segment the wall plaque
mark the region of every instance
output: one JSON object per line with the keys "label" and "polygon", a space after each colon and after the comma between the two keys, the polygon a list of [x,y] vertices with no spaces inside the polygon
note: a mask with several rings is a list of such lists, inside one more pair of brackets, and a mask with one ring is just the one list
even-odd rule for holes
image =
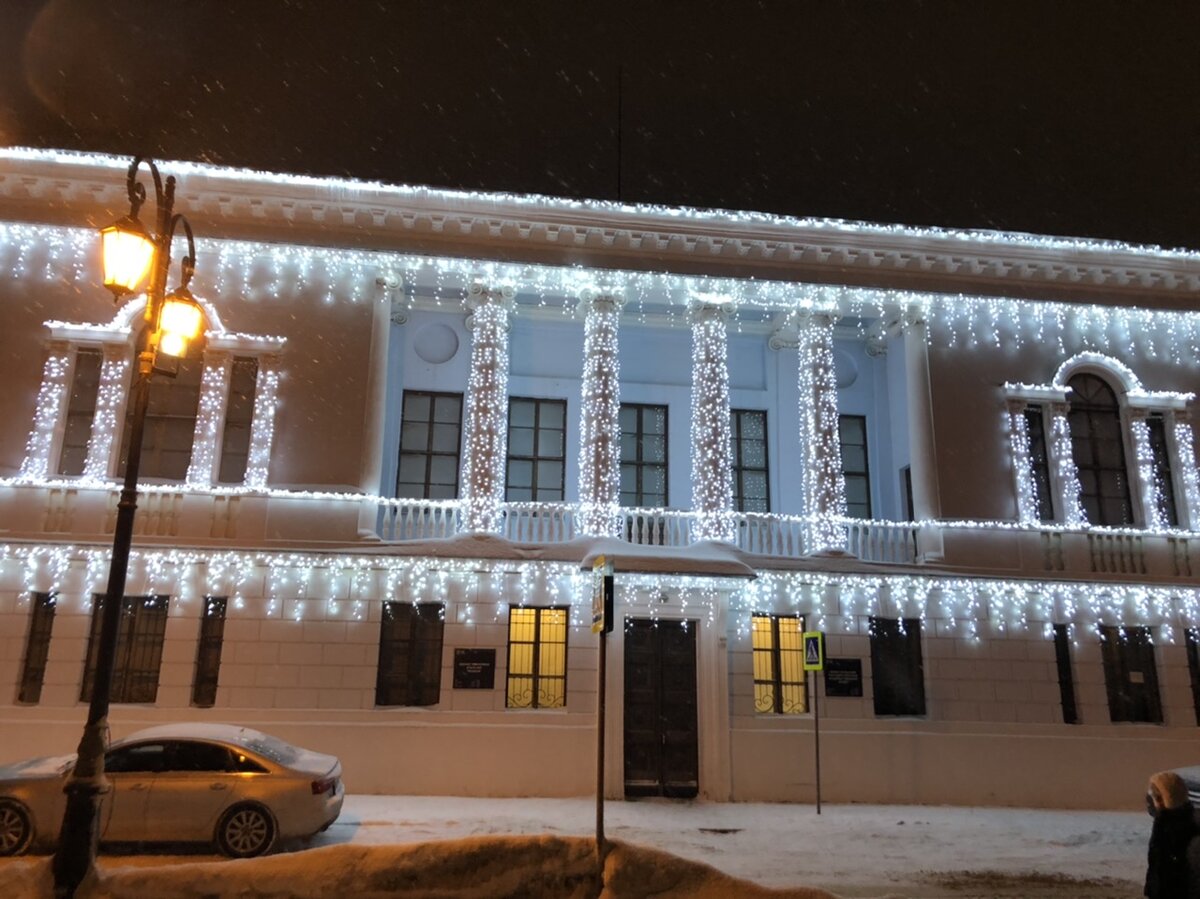
{"label": "wall plaque", "polygon": [[830,697],[861,697],[863,693],[862,670],[862,660],[858,659],[825,658],[825,696]]}
{"label": "wall plaque", "polygon": [[453,685],[454,689],[494,689],[496,649],[456,648],[454,652],[454,674]]}

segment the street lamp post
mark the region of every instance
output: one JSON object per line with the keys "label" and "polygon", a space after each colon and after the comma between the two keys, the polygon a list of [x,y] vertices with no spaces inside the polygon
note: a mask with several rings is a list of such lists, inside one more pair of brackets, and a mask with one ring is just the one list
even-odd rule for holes
{"label": "street lamp post", "polygon": [[[143,157],[136,157],[128,169],[127,186],[131,209],[129,215],[101,230],[104,283],[113,293],[115,302],[134,292],[149,272],[142,336],[136,339],[137,362],[131,394],[131,425],[123,487],[118,504],[109,576],[104,601],[90,705],[74,767],[65,787],[67,803],[53,864],[56,896],[71,897],[93,865],[96,852],[101,796],[111,788],[103,773],[108,733],[108,712],[136,507],[138,475],[151,378],[155,373],[172,374],[156,367],[160,356],[180,358],[203,333],[204,314],[187,287],[195,267],[194,238],[186,219],[173,213],[175,177],[168,177],[164,185],[154,161],[146,159],[154,183],[157,217],[155,231],[150,234],[136,217],[147,192],[136,176]],[[181,262],[181,285],[170,293],[166,292],[171,246],[176,226],[183,223],[189,250]]]}

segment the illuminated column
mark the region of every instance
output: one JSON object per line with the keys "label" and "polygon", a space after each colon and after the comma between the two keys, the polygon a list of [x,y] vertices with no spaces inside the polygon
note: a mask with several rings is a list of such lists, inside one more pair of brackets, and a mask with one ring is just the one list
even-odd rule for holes
{"label": "illuminated column", "polygon": [[727,359],[727,307],[723,304],[695,301],[692,305],[692,384],[691,401],[692,507],[698,518],[692,536],[694,541],[707,540],[735,542],[736,528],[732,514],[731,450],[729,382]]}
{"label": "illuminated column", "polygon": [[1182,486],[1181,527],[1196,529],[1200,523],[1200,473],[1198,473],[1193,430],[1188,411],[1171,411],[1169,415],[1167,428],[1168,450],[1174,463],[1173,470],[1178,472],[1178,481]]}
{"label": "illuminated column", "polygon": [[803,492],[803,509],[808,531],[806,545],[807,554],[846,552],[847,541],[846,530],[841,520],[846,514],[845,488],[840,452],[837,388],[833,352],[833,332],[836,315],[831,312],[801,312],[798,321],[798,359],[800,470]]}
{"label": "illuminated column", "polygon": [[107,480],[113,465],[113,443],[123,432],[123,413],[130,386],[132,352],[128,344],[122,342],[105,344],[103,348],[103,356],[95,409],[83,474],[87,478]]}
{"label": "illuminated column", "polygon": [[465,440],[462,465],[462,527],[463,531],[499,533],[502,527],[501,506],[504,497],[507,424],[507,386],[509,366],[508,343],[509,318],[514,292],[509,286],[495,289],[474,282],[468,290],[467,305],[472,310],[466,321],[472,336],[471,365],[466,399],[465,422]]}
{"label": "illuminated column", "polygon": [[1168,526],[1160,508],[1159,493],[1147,419],[1148,410],[1131,408],[1128,410],[1130,431],[1137,473],[1137,489],[1143,517],[1143,525],[1148,528],[1160,529]]}
{"label": "illuminated column", "polygon": [[622,298],[614,294],[589,291],[582,298],[587,307],[585,322],[584,361],[581,386],[579,480],[580,511],[578,528],[579,534],[591,536],[616,536],[621,528],[618,515],[620,454],[618,330]]}
{"label": "illuminated column", "polygon": [[1077,526],[1086,523],[1086,516],[1080,499],[1081,490],[1074,458],[1068,417],[1070,404],[1064,403],[1050,403],[1051,418],[1048,450],[1050,455],[1052,478],[1058,506],[1062,511],[1064,525]]}
{"label": "illuminated column", "polygon": [[1028,426],[1025,414],[1028,404],[1025,400],[1010,399],[1007,403],[1009,422],[1009,432],[1016,489],[1018,520],[1025,524],[1037,524],[1040,520],[1037,498],[1033,478]]}
{"label": "illuminated column", "polygon": [[267,486],[268,469],[272,449],[277,396],[280,375],[278,354],[270,354],[259,357],[251,425],[250,441],[244,483],[248,487],[262,489]]}
{"label": "illuminated column", "polygon": [[209,351],[204,353],[204,365],[190,460],[185,482],[192,486],[210,486],[214,481],[229,391],[232,357],[228,351]]}
{"label": "illuminated column", "polygon": [[[376,284],[378,294],[373,304],[363,419],[364,423],[361,448],[360,490],[369,496],[383,494],[384,438],[386,415],[389,344],[392,320],[393,298],[386,281],[379,279]],[[360,506],[359,536],[375,536],[378,511],[376,502],[365,502]]]}
{"label": "illuminated column", "polygon": [[[912,486],[913,520],[931,523],[941,517],[935,440],[927,341],[927,325],[924,308],[914,305],[907,310],[903,325],[909,424],[910,467]],[[927,525],[918,530],[918,552],[925,559],[940,559],[944,554],[941,530]]]}
{"label": "illuminated column", "polygon": [[51,472],[50,463],[51,450],[69,397],[69,385],[72,368],[70,347],[66,342],[55,341],[49,344],[43,370],[43,379],[37,396],[34,423],[27,441],[26,452],[20,471],[21,477],[38,478],[48,478]]}

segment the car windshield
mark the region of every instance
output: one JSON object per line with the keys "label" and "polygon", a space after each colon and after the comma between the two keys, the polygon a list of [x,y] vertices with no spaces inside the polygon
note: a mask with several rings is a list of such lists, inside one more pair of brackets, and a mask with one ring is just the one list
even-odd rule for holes
{"label": "car windshield", "polygon": [[301,756],[298,749],[278,739],[264,734],[247,734],[239,742],[247,748],[280,764],[292,764]]}

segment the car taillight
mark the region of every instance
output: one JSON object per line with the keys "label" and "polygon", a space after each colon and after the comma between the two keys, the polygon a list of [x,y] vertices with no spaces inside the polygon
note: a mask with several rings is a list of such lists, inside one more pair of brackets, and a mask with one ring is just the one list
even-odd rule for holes
{"label": "car taillight", "polygon": [[313,795],[320,795],[328,791],[332,791],[336,788],[337,779],[332,777],[319,780],[313,781],[311,787]]}

